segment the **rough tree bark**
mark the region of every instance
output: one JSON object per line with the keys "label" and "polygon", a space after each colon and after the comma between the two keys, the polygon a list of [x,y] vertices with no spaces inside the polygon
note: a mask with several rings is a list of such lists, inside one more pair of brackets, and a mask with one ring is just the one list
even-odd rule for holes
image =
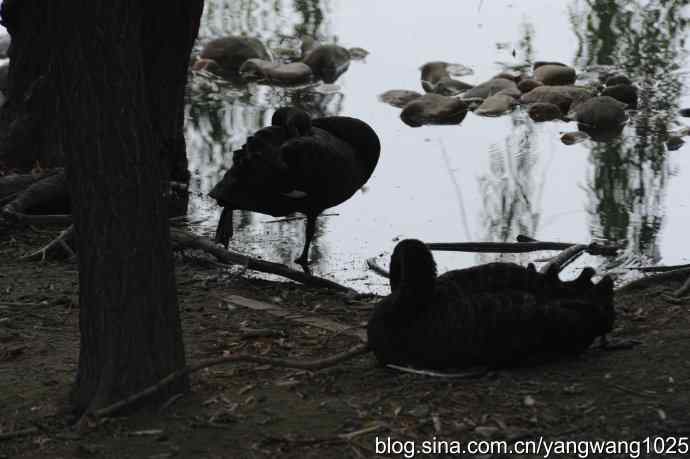
{"label": "rough tree bark", "polygon": [[[76,412],[95,410],[145,387],[186,364],[178,310],[165,195],[171,175],[187,173],[182,132],[184,90],[190,53],[198,29],[203,0],[130,0],[115,2],[103,0],[4,0],[1,17],[11,35],[10,103],[13,113],[38,133],[32,141],[10,142],[10,149],[23,144],[19,156],[33,160],[50,151],[50,159],[64,157],[78,246],[81,348],[72,399]],[[158,396],[163,398],[188,389],[188,381],[182,378]]]}

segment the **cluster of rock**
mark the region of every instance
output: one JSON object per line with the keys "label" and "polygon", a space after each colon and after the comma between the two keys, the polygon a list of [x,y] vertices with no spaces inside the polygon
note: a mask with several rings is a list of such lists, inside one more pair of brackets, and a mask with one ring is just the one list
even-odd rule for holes
{"label": "cluster of rock", "polygon": [[333,44],[322,44],[308,37],[302,39],[301,54],[297,60],[292,62],[275,61],[264,45],[258,39],[247,37],[229,36],[213,40],[206,44],[193,66],[193,70],[206,70],[232,80],[238,77],[245,81],[261,81],[269,84],[286,85],[294,85],[320,81],[332,83],[348,69],[351,60],[364,58],[368,52],[360,48],[347,49]]}
{"label": "cluster of rock", "polygon": [[469,110],[480,116],[499,116],[509,112],[519,105],[524,106],[532,119],[537,122],[556,120],[576,121],[580,130],[588,132],[594,140],[619,133],[627,118],[626,110],[637,108],[637,89],[625,75],[604,75],[601,83],[586,85],[576,85],[577,74],[574,68],[558,62],[540,62],[534,63],[531,75],[503,72],[476,86],[452,78],[447,69],[455,64],[440,62],[430,62],[421,67],[422,86],[427,94],[406,90],[391,90],[380,95],[379,100],[402,109],[400,116],[404,123],[414,127],[430,124],[456,124],[461,122]]}

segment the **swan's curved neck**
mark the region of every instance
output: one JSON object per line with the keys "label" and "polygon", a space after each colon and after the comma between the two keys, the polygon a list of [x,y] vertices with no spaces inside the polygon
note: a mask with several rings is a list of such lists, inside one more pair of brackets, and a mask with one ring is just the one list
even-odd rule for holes
{"label": "swan's curved neck", "polygon": [[417,297],[427,297],[433,293],[436,280],[436,264],[430,251],[421,242],[412,240],[407,240],[400,243],[396,248],[391,259],[390,274],[390,278],[391,290],[400,294],[410,295]]}

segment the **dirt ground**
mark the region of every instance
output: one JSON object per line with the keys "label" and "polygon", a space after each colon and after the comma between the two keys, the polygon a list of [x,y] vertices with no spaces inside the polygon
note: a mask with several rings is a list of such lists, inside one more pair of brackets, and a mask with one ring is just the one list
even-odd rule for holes
{"label": "dirt ground", "polygon": [[[680,286],[681,279],[671,278],[619,292],[616,296],[618,319],[613,337],[639,340],[641,344],[629,350],[609,351],[594,348],[576,359],[537,367],[494,372],[472,379],[449,379],[404,373],[377,366],[371,353],[317,372],[242,363],[213,367],[191,375],[192,391],[163,405],[130,416],[109,418],[80,438],[70,428],[62,407],[76,370],[79,343],[76,265],[67,261],[19,262],[18,257],[54,238],[59,228],[13,230],[3,226],[0,235],[0,458],[66,458],[70,457],[129,458],[376,457],[376,439],[403,442],[493,440],[515,441],[543,437],[547,440],[643,440],[647,437],[679,438],[690,435],[690,303],[670,304],[660,295]],[[357,337],[301,324],[295,317],[321,317],[355,328],[364,326],[376,298],[348,302],[342,295],[292,284],[255,280],[209,262],[179,255],[176,268],[188,363],[239,351],[302,360],[332,355],[358,343]],[[231,294],[275,304],[293,314],[282,318],[225,302]],[[3,440],[1,435],[34,426],[35,434]],[[486,453],[462,457],[530,457]],[[674,457],[660,454],[640,452],[640,457]],[[588,457],[630,457],[608,453]],[[416,457],[452,457],[441,454]],[[578,457],[568,454],[550,457]]]}

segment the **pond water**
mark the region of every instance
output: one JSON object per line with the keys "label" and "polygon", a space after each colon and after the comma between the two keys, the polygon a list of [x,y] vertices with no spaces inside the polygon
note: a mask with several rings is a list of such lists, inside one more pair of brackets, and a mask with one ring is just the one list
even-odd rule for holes
{"label": "pond water", "polygon": [[[368,0],[207,0],[196,51],[210,39],[226,35],[257,36],[275,53],[300,44],[294,37],[306,33],[346,47],[361,47],[371,52],[364,61],[354,61],[333,86],[293,89],[256,85],[239,87],[195,73],[190,87],[186,129],[193,191],[188,214],[193,230],[212,236],[221,210],[205,195],[231,165],[233,153],[251,133],[268,124],[275,108],[289,104],[300,105],[314,115],[347,115],[363,119],[373,127],[382,141],[382,156],[372,178],[361,191],[320,218],[311,253],[313,272],[366,292],[387,292],[387,281],[366,269],[366,258],[379,255],[379,263],[387,267],[390,253],[400,238],[413,237],[429,242],[513,241],[519,233],[546,240],[588,243],[596,238],[619,242],[625,247],[615,261],[585,255],[566,271],[570,277],[586,264],[632,276],[627,266],[688,263],[687,230],[690,225],[690,148],[687,144],[675,151],[666,151],[666,133],[690,124],[690,119],[678,117],[678,108],[689,106],[687,47],[689,1],[539,0],[432,1]],[[566,147],[559,134],[578,129],[573,122],[533,123],[522,109],[494,119],[469,114],[460,125],[411,128],[400,122],[400,110],[378,101],[378,95],[393,88],[421,91],[419,66],[435,59],[464,64],[475,71],[465,81],[478,84],[508,67],[538,60],[557,60],[573,66],[581,73],[595,65],[615,66],[634,80],[640,90],[641,109],[632,115],[621,137],[608,143],[587,142]],[[229,248],[250,255],[291,265],[302,249],[304,220],[281,221],[259,213],[241,212]],[[435,252],[440,272],[499,259],[524,263],[546,253],[511,255]]]}

